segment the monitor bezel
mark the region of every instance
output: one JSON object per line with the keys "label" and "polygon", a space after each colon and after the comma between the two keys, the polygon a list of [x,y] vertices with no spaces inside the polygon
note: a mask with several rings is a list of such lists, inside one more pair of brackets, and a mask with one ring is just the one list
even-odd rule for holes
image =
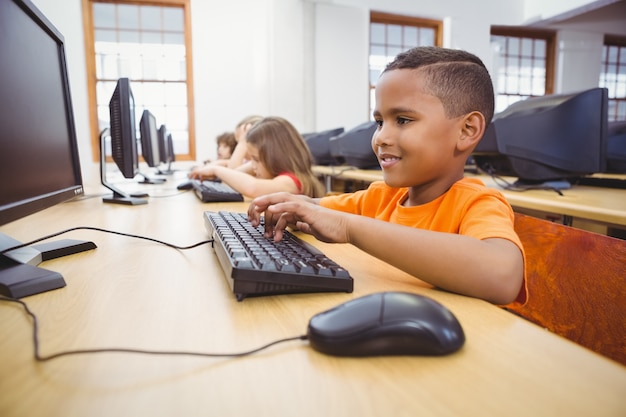
{"label": "monitor bezel", "polygon": [[72,105],[66,58],[64,37],[44,15],[28,0],[11,0],[20,8],[56,43],[58,52],[60,70],[67,126],[69,135],[68,139],[71,155],[74,178],[74,185],[57,189],[46,193],[19,200],[0,206],[0,225],[6,224],[51,207],[84,194],[83,183],[73,109]]}
{"label": "monitor bezel", "polygon": [[140,128],[140,140],[143,159],[147,163],[149,167],[158,167],[162,161],[159,140],[159,130],[157,126],[156,116],[146,108],[142,113],[139,124]]}
{"label": "monitor bezel", "polygon": [[169,150],[167,146],[167,136],[169,133],[165,124],[161,124],[158,130],[158,138],[159,154],[159,158],[161,163],[166,164],[169,162],[169,156],[168,154]]}
{"label": "monitor bezel", "polygon": [[[109,102],[111,154],[113,160],[125,178],[131,179],[139,174],[138,148],[137,144],[135,116],[135,102],[129,78],[122,77],[117,80],[115,88]],[[120,114],[115,114],[118,110]],[[115,105],[119,106],[116,110]]]}
{"label": "monitor bezel", "polygon": [[[518,177],[518,182],[530,184],[557,181],[571,181],[596,173],[600,173],[606,170],[608,118],[608,93],[606,88],[594,87],[578,91],[530,98],[513,104],[503,111],[495,115],[481,140],[472,153],[477,166],[483,171],[491,175]],[[584,112],[584,118],[576,117],[589,103],[593,104],[600,103],[599,107],[594,107],[594,112]],[[525,136],[527,140],[523,142],[519,139]],[[563,118],[568,119],[567,123],[562,122]],[[585,134],[589,130],[591,136]]]}

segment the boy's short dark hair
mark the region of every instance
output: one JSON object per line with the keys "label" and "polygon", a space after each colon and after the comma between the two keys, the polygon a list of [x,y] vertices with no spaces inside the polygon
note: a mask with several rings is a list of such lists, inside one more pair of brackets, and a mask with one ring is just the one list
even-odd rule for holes
{"label": "boy's short dark hair", "polygon": [[417,47],[398,54],[394,60],[388,64],[383,72],[399,69],[418,69],[425,74],[427,92],[440,99],[448,118],[457,117],[475,111],[482,113],[488,125],[494,115],[494,94],[493,85],[489,73],[482,61],[476,56],[466,51],[436,47]]}

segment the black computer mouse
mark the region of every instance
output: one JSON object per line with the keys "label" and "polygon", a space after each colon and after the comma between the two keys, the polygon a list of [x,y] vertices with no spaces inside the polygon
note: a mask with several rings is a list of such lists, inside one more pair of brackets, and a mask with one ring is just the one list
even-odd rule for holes
{"label": "black computer mouse", "polygon": [[193,188],[193,182],[191,181],[186,181],[177,185],[177,189],[180,190],[188,190]]}
{"label": "black computer mouse", "polygon": [[385,292],[368,295],[348,301],[336,307],[316,315],[309,320],[307,335],[310,345],[317,351],[327,354],[339,356],[424,355],[445,355],[456,351],[461,348],[465,341],[465,335],[457,318],[443,305],[425,296],[403,292]]}

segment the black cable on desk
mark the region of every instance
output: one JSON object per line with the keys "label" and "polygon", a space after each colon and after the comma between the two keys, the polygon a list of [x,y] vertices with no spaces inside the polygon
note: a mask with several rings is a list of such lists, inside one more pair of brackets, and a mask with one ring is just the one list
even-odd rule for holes
{"label": "black cable on desk", "polygon": [[500,176],[496,175],[492,167],[484,167],[486,168],[477,167],[477,170],[491,177],[496,185],[506,190],[510,191],[521,192],[531,190],[548,190],[556,192],[558,195],[563,196],[563,194],[561,190],[553,186],[547,185],[541,183],[535,184],[531,184],[511,183],[505,179]]}
{"label": "black cable on desk", "polygon": [[[39,328],[37,316],[32,311],[25,302],[15,298],[0,295],[0,301],[5,301],[20,304],[33,321],[33,334],[34,356],[36,361],[43,362],[65,356],[102,353],[123,353],[157,355],[195,356],[206,357],[238,357],[250,355],[280,343],[296,340],[306,340],[307,336],[305,335],[277,340],[257,348],[247,351],[235,353],[215,353],[172,351],[157,351],[126,348],[112,348],[82,349],[67,351],[63,351],[43,357],[40,353],[39,344]],[[109,233],[151,241],[176,249],[183,250],[194,248],[207,243],[212,243],[213,239],[203,241],[187,246],[180,246],[172,244],[152,238],[88,226],[80,226],[65,230],[30,241],[1,251],[0,255],[24,247],[76,230],[91,230]]]}
{"label": "black cable on desk", "polygon": [[45,356],[40,355],[38,331],[39,328],[37,316],[30,309],[26,303],[21,300],[0,295],[0,301],[5,301],[20,304],[33,321],[33,335],[34,357],[37,362],[45,362],[65,356],[104,353],[120,353],[141,354],[154,355],[216,357],[238,357],[247,356],[258,352],[280,343],[298,340],[306,340],[308,335],[304,335],[276,340],[257,348],[247,351],[235,353],[213,353],[186,351],[159,351],[125,348],[109,348],[83,349],[63,351]]}
{"label": "black cable on desk", "polygon": [[190,249],[209,243],[213,243],[212,239],[203,241],[187,246],[180,246],[172,244],[156,239],[138,235],[104,229],[95,227],[85,226],[80,226],[68,229],[33,240],[29,242],[18,245],[0,251],[0,255],[4,254],[8,252],[28,246],[69,232],[79,230],[90,230],[97,231],[119,235],[129,237],[146,240],[161,244],[175,249],[184,250]]}

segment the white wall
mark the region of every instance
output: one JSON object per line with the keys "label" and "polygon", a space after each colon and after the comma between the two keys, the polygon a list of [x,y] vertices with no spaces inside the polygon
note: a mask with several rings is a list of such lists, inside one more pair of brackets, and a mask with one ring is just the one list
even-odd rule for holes
{"label": "white wall", "polygon": [[598,87],[599,77],[601,69],[603,35],[599,33],[590,33],[569,31],[561,30],[557,36],[557,56],[555,80],[555,93],[565,93],[577,91],[584,89]]}
{"label": "white wall", "polygon": [[[464,0],[322,0],[191,0],[193,69],[196,124],[196,147],[198,159],[215,156],[215,136],[231,128],[247,114],[278,115],[288,118],[298,129],[305,132],[341,126],[350,128],[368,119],[368,79],[367,62],[369,11],[374,10],[444,20],[444,46],[466,49],[478,55],[490,68],[493,59],[489,39],[490,25],[515,25],[523,23],[529,12],[525,8],[530,0],[482,0],[478,3]],[[84,168],[92,164],[88,112],[81,0],[32,0],[64,35],[80,153]],[[563,45],[560,68],[556,78],[558,88],[567,89],[587,86],[593,78],[597,68],[583,69],[590,59],[583,59],[586,50],[597,51],[598,37],[572,30],[560,36]],[[577,71],[568,71],[574,64]],[[577,4],[589,2],[578,0]]]}
{"label": "white wall", "polygon": [[560,14],[565,13],[571,10],[586,7],[588,7],[594,3],[606,3],[608,0],[552,0],[548,1],[544,0],[524,0],[524,23],[528,23],[548,19]]}

